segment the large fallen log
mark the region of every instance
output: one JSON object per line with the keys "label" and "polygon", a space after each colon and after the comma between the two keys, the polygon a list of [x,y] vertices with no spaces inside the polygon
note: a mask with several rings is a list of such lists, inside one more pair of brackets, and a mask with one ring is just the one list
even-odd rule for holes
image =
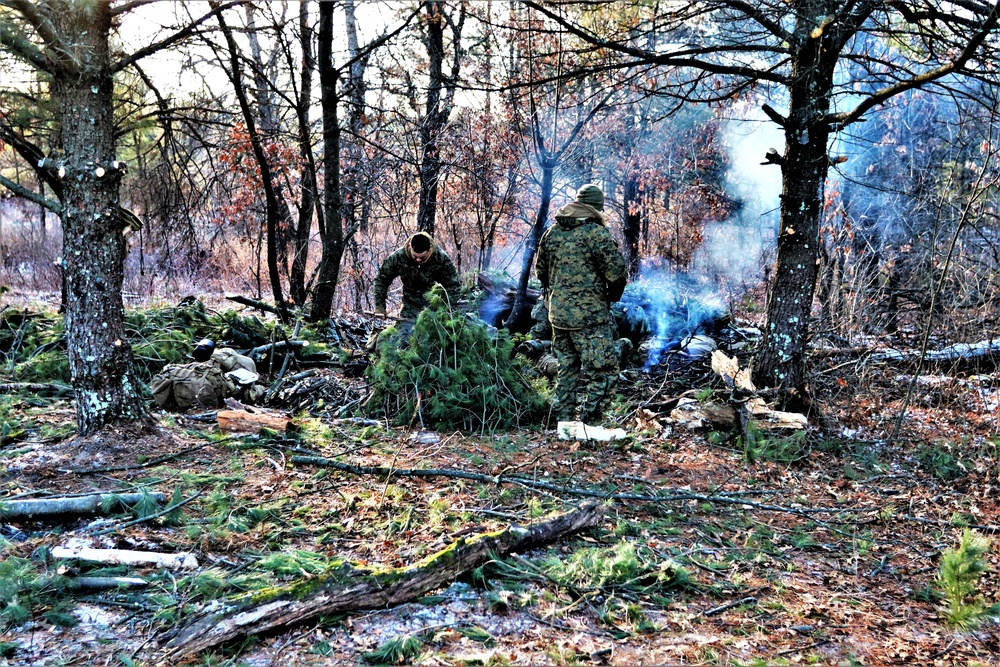
{"label": "large fallen log", "polygon": [[118,494],[109,493],[23,500],[0,501],[0,518],[6,519],[29,518],[41,516],[110,513],[135,504],[145,497],[149,497],[161,503],[165,500],[164,494],[158,492],[149,494],[135,493]]}
{"label": "large fallen log", "polygon": [[522,526],[514,524],[500,531],[480,534],[457,542],[411,566],[374,571],[347,567],[279,589],[263,598],[259,593],[233,608],[204,616],[182,629],[165,644],[168,660],[172,662],[196,652],[205,650],[241,637],[288,627],[319,616],[358,610],[385,608],[411,600],[452,581],[493,558],[555,541],[570,533],[596,525],[603,514],[604,504],[588,503],[578,509],[554,516],[538,523]]}

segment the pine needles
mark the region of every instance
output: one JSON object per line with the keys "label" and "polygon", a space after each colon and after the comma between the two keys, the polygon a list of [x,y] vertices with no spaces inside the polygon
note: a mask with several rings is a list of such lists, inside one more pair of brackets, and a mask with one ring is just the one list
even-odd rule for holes
{"label": "pine needles", "polygon": [[946,605],[942,612],[946,625],[963,629],[974,629],[987,619],[1000,617],[1000,602],[987,606],[983,595],[975,595],[978,581],[982,574],[989,570],[984,557],[990,546],[989,540],[966,528],[957,548],[946,550],[942,556],[938,581],[944,593]]}
{"label": "pine needles", "polygon": [[437,429],[458,428],[470,431],[485,431],[519,426],[522,421],[536,418],[544,408],[545,402],[522,375],[520,367],[513,357],[513,343],[506,331],[492,333],[485,323],[452,309],[443,290],[437,286],[430,293],[430,306],[419,315],[407,340],[391,328],[386,331],[380,344],[378,361],[368,370],[374,392],[367,409],[371,416],[387,417],[400,425],[419,424],[423,427]]}

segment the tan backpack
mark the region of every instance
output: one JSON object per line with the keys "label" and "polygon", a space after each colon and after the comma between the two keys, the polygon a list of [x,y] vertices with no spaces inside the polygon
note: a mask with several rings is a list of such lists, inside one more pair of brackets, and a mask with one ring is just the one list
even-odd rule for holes
{"label": "tan backpack", "polygon": [[243,369],[252,373],[256,373],[256,366],[254,361],[249,357],[239,354],[231,348],[226,347],[215,350],[212,355],[211,359],[219,365],[223,373],[227,373],[234,370]]}
{"label": "tan backpack", "polygon": [[211,361],[168,365],[152,379],[151,386],[154,400],[163,409],[184,411],[195,407],[213,409],[222,406],[225,398],[235,391],[235,385],[226,378],[216,361]]}

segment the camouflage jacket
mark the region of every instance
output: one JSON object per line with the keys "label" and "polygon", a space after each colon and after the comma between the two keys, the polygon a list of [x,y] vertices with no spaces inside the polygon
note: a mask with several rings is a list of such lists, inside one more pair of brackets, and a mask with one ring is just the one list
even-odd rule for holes
{"label": "camouflage jacket", "polygon": [[602,215],[591,207],[575,202],[561,208],[556,215],[556,224],[550,227],[542,236],[536,261],[536,274],[548,296],[549,321],[558,329],[579,329],[609,323],[609,306],[621,297],[627,278],[625,262],[617,245],[604,225]]}
{"label": "camouflage jacket", "polygon": [[399,316],[405,319],[415,318],[428,304],[425,294],[436,284],[441,284],[447,292],[454,306],[459,298],[460,283],[457,271],[450,257],[440,248],[433,246],[432,254],[424,263],[418,264],[411,259],[408,245],[393,252],[380,266],[374,284],[375,307],[385,308],[389,288],[395,279],[400,278],[402,285],[402,308]]}

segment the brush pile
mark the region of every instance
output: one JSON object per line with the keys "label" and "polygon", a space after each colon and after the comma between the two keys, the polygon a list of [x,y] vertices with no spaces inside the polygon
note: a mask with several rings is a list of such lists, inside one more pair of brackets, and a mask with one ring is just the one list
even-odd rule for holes
{"label": "brush pile", "polygon": [[399,425],[420,424],[423,428],[446,429],[453,428],[474,431],[510,428],[537,419],[546,406],[545,400],[523,375],[521,366],[513,355],[514,343],[506,331],[495,331],[478,319],[450,307],[442,291],[436,287],[430,294],[430,306],[419,315],[407,339],[394,326],[383,332],[376,361],[367,374],[374,392],[365,409],[370,417],[384,417]]}

